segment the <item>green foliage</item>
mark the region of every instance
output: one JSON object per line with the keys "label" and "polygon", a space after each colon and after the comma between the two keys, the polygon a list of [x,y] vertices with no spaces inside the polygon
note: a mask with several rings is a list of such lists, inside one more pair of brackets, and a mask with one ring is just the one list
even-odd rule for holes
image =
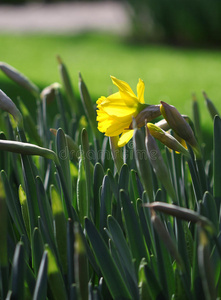
{"label": "green foliage", "polygon": [[[53,102],[56,112],[52,122],[48,115],[49,103],[39,95],[35,96],[38,117],[36,126],[28,108],[21,109],[24,125],[20,122],[16,129],[11,118],[4,118],[4,133],[0,133],[0,163],[1,167],[0,190],[0,299],[105,299],[214,299],[221,297],[220,274],[221,249],[220,234],[220,211],[221,195],[220,191],[221,167],[220,158],[221,120],[217,114],[214,119],[214,149],[212,153],[212,160],[205,161],[205,154],[202,150],[204,141],[200,129],[200,111],[194,102],[194,120],[200,152],[196,158],[190,145],[189,156],[184,156],[159,145],[145,145],[144,131],[136,128],[132,146],[127,144],[119,155],[116,168],[112,152],[118,150],[115,146],[111,153],[108,139],[100,134],[95,127],[95,108],[85,84],[80,77],[81,102],[71,106],[72,101],[77,101],[69,79],[66,91],[71,94],[66,98],[59,93],[59,87]],[[161,170],[156,161],[152,165],[149,151],[158,149],[163,154],[157,162],[163,161],[168,170],[165,174],[170,178],[170,185],[165,184],[165,177],[154,174]],[[33,131],[25,129],[31,124],[37,127]],[[65,66],[65,80],[70,77]],[[35,145],[38,141],[42,143],[39,148]],[[175,192],[171,193],[171,186]]]}
{"label": "green foliage", "polygon": [[211,2],[205,0],[199,1],[195,1],[187,0],[183,1],[175,0],[162,0],[158,1],[150,0],[142,0],[138,2],[135,0],[128,0],[134,10],[134,14],[132,19],[134,24],[134,37],[142,41],[153,40],[163,40],[167,42],[184,45],[205,45],[209,46],[214,45],[220,45],[221,41],[220,35],[218,33],[221,23],[220,24],[221,17],[220,13],[221,9],[221,4],[219,0],[215,0]]}

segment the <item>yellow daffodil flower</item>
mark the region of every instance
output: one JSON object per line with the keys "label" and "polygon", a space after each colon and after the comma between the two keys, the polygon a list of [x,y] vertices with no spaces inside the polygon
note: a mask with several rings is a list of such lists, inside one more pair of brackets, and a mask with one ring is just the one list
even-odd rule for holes
{"label": "yellow daffodil flower", "polygon": [[110,137],[115,136],[121,135],[118,142],[118,147],[123,147],[133,136],[134,130],[129,128],[133,118],[135,118],[141,111],[147,107],[144,101],[144,91],[145,87],[144,83],[140,78],[137,87],[137,97],[134,93],[128,83],[111,76],[112,82],[119,88],[119,92],[117,92],[107,97],[103,96],[97,100],[97,115],[98,127],[99,131]]}

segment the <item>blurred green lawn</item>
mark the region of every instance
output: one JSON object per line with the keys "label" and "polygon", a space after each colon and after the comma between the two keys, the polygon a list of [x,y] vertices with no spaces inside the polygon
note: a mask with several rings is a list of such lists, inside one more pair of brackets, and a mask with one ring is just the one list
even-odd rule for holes
{"label": "blurred green lawn", "polygon": [[[138,78],[143,79],[146,85],[145,98],[147,103],[156,104],[163,100],[174,105],[183,113],[191,116],[191,95],[194,91],[198,97],[202,114],[202,124],[205,129],[212,127],[212,121],[205,107],[201,91],[205,90],[220,110],[219,102],[221,97],[221,52],[212,50],[188,49],[173,48],[168,46],[144,45],[133,45],[126,42],[124,38],[110,35],[98,34],[85,34],[74,36],[22,35],[1,35],[0,60],[12,65],[23,73],[41,88],[60,80],[57,66],[56,55],[60,55],[69,70],[76,93],[78,93],[78,72],[80,71],[86,83],[94,102],[100,95],[106,95],[115,90],[110,79],[110,74],[128,82],[135,91]],[[14,100],[20,93],[30,108],[33,104],[29,94],[24,93],[18,88],[9,82],[4,75],[0,72],[0,87]]]}

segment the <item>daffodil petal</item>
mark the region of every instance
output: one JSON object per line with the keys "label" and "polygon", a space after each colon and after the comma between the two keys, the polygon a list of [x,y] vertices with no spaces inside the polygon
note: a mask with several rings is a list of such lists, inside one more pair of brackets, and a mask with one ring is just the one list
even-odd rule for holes
{"label": "daffodil petal", "polygon": [[129,141],[133,136],[134,130],[125,130],[120,137],[118,143],[118,147],[122,147],[128,143]]}
{"label": "daffodil petal", "polygon": [[123,132],[125,128],[128,128],[128,123],[117,122],[115,119],[107,129],[105,133],[106,136],[114,136],[119,135]]}
{"label": "daffodil petal", "polygon": [[99,105],[107,99],[106,97],[102,96],[96,101],[97,106],[98,105]]}
{"label": "daffodil petal", "polygon": [[123,117],[127,117],[128,115],[132,115],[136,113],[137,109],[137,106],[127,106],[125,102],[120,99],[115,99],[115,100],[108,102],[104,101],[106,102],[102,103],[102,110],[106,112],[108,115],[112,116]]}
{"label": "daffodil petal", "polygon": [[137,95],[138,99],[140,102],[141,103],[145,103],[144,99],[144,95],[145,85],[143,81],[144,80],[139,79],[139,81],[137,85]]}
{"label": "daffodil petal", "polygon": [[120,91],[125,92],[130,94],[134,97],[136,97],[136,96],[129,85],[129,84],[124,81],[120,80],[113,76],[111,76],[111,77],[113,84],[114,84],[118,87]]}

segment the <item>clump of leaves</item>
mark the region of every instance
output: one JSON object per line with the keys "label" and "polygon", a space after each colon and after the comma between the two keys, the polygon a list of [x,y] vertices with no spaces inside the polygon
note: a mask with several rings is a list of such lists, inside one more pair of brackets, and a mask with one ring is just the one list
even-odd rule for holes
{"label": "clump of leaves", "polygon": [[[161,110],[165,119],[153,125],[148,124],[147,131],[136,128],[136,120],[133,124],[134,132],[133,143],[129,143],[123,148],[117,148],[117,138],[109,140],[96,129],[96,119],[95,108],[83,79],[79,77],[80,100],[73,89],[66,67],[59,57],[59,66],[63,88],[57,84],[53,84],[42,92],[26,77],[6,64],[2,64],[1,70],[15,82],[21,85],[35,95],[37,106],[36,118],[29,113],[21,99],[18,107],[1,91],[0,96],[0,107],[14,116],[3,113],[0,137],[0,292],[1,299],[147,299],[215,299],[221,296],[221,269],[220,213],[221,193],[221,120],[211,101],[205,95],[210,114],[214,118],[213,149],[211,160],[205,161],[199,109],[196,99],[194,99],[194,122],[187,118],[180,117],[176,111],[173,119],[167,114],[172,112],[168,104],[162,103]],[[50,105],[57,106],[57,115],[50,117]],[[170,134],[166,132],[170,126],[173,130]],[[177,135],[186,140],[186,145]],[[162,143],[156,142],[155,137]],[[190,131],[184,130],[184,126]]]}

